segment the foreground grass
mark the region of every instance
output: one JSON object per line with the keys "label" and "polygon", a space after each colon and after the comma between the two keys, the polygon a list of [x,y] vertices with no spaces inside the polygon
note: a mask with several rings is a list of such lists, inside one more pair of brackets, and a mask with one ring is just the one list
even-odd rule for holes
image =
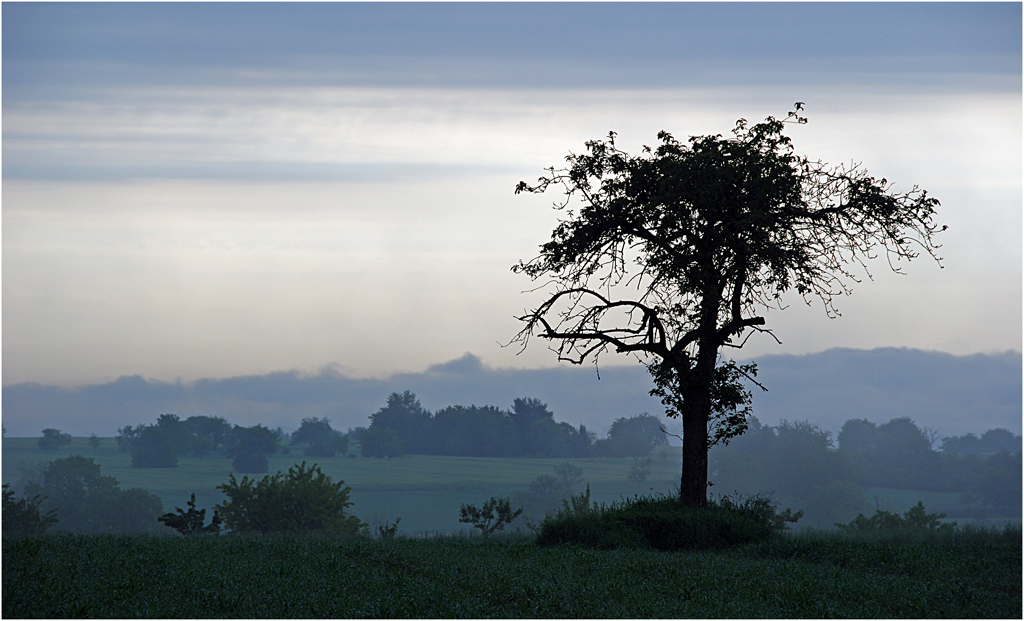
{"label": "foreground grass", "polygon": [[458,537],[379,541],[297,537],[263,538],[225,537],[188,540],[180,537],[51,535],[3,542],[3,617],[292,618],[372,617],[433,618],[533,617],[552,618],[892,617],[1021,618],[1021,542],[869,543],[832,538],[793,537],[716,552],[657,552],[641,549],[598,550],[575,547],[541,548],[523,537],[492,540]]}

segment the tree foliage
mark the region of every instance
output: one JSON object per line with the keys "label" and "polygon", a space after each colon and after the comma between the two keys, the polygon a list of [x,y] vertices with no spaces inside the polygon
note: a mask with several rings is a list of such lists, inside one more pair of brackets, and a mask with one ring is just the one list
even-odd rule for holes
{"label": "tree foliage", "polygon": [[[394,439],[388,438],[386,434],[380,438],[386,447],[390,457],[394,454],[422,454],[427,450],[431,415],[421,404],[414,394],[408,391],[401,393],[394,392],[389,395],[385,406],[370,416],[371,422],[370,429],[375,433],[379,430],[390,430]],[[379,438],[370,438],[372,443]],[[378,454],[383,451],[377,449]]]}
{"label": "tree foliage", "polygon": [[933,473],[943,470],[942,456],[933,450],[924,430],[918,426],[908,417],[899,417],[879,426],[864,419],[848,420],[837,435],[841,452],[854,469],[859,483],[868,487],[903,488],[940,491],[935,486],[936,482]]}
{"label": "tree foliage", "polygon": [[72,444],[72,438],[70,434],[64,433],[57,429],[51,428],[47,428],[42,431],[42,436],[37,443],[40,449],[49,452]]}
{"label": "tree foliage", "polygon": [[43,472],[43,483],[33,482],[26,486],[26,496],[39,496],[45,498],[41,504],[42,510],[53,511],[60,520],[56,529],[92,534],[154,531],[163,508],[159,497],[139,488],[122,490],[114,477],[101,475],[101,467],[91,458],[85,458],[79,454],[51,461]]}
{"label": "tree foliage", "polygon": [[782,502],[806,510],[808,525],[826,528],[840,520],[846,520],[865,509],[864,489],[857,480],[855,471],[833,443],[831,434],[810,423],[781,421],[776,427],[761,425],[756,417],[750,417],[748,432],[735,440],[729,449],[718,447],[710,453],[710,477],[715,489],[730,493],[736,492],[744,495],[771,494]]}
{"label": "tree foliage", "polygon": [[346,511],[352,504],[349,499],[351,488],[342,481],[334,482],[315,464],[309,468],[303,463],[289,467],[288,472],[265,476],[258,481],[245,475],[240,482],[230,473],[228,483],[218,486],[228,499],[215,507],[227,528],[234,532],[244,533],[323,532],[337,534],[357,534],[364,525],[356,516],[346,515]]}
{"label": "tree foliage", "polygon": [[218,450],[227,442],[232,429],[232,427],[223,417],[216,417],[197,415],[190,417],[184,421],[186,425],[195,437],[197,441],[205,440],[209,440],[209,445],[212,450]]}
{"label": "tree foliage", "polygon": [[659,419],[655,416],[645,413],[629,417],[620,417],[613,422],[609,430],[607,439],[596,441],[595,450],[599,456],[605,456],[623,458],[629,457],[633,458],[646,457],[657,447],[667,445],[667,438]]}
{"label": "tree foliage", "polygon": [[348,438],[339,431],[332,428],[329,419],[313,417],[302,419],[300,428],[291,435],[291,444],[303,443],[308,444],[304,452],[306,456],[317,457],[333,457],[338,454],[347,452]]}
{"label": "tree foliage", "polygon": [[226,451],[237,471],[243,473],[263,473],[267,471],[269,464],[269,457],[280,449],[280,443],[278,435],[273,431],[258,424],[247,428],[236,425],[229,436]]}
{"label": "tree foliage", "polygon": [[433,414],[422,408],[415,395],[407,392],[390,394],[386,406],[371,416],[371,423],[368,429],[359,429],[357,434],[362,456],[391,457],[410,454],[477,456],[589,457],[595,437],[583,424],[577,428],[567,423],[555,421],[547,405],[534,398],[516,398],[510,411],[505,411],[493,406],[455,405],[444,408]]}
{"label": "tree foliage", "polygon": [[515,192],[542,192],[560,186],[567,198],[555,206],[566,214],[534,259],[516,264],[512,270],[553,286],[545,301],[519,318],[526,324],[516,338],[525,347],[533,335],[550,341],[559,358],[578,364],[609,350],[636,355],[646,364],[669,417],[682,417],[684,446],[680,498],[699,507],[707,503],[707,451],[714,441],[725,441],[741,432],[749,412],[750,394],[739,380],[755,371],[721,359],[720,350],[726,346],[741,347],[752,332],[765,331],[764,310],[780,306],[783,295],[793,290],[807,300],[818,298],[829,316],[836,315],[835,298],[848,293],[869,260],[882,255],[894,270],[923,252],[935,256],[933,216],[938,202],[916,187],[907,192],[894,192],[890,183],[855,167],[834,167],[796,155],[784,130],[787,122],[804,123],[799,102],[786,119],[769,118],[753,126],[740,118],[729,139],[719,135],[695,136],[682,144],[665,131],[658,134],[659,145],[633,157],[616,146],[614,132],[606,139],[586,142],[586,153],[568,155],[566,168],[551,168],[534,186],[520,181]]}

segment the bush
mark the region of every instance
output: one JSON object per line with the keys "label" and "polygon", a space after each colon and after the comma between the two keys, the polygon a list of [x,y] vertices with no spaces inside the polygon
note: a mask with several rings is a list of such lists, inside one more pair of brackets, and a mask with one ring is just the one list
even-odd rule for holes
{"label": "bush", "polygon": [[787,529],[786,522],[797,522],[803,512],[792,514],[789,509],[779,514],[775,504],[765,497],[755,496],[742,501],[726,497],[710,501],[706,509],[682,505],[676,496],[639,497],[605,507],[589,503],[589,492],[585,501],[581,496],[565,503],[563,509],[541,522],[537,543],[544,546],[574,544],[597,548],[646,547],[664,551],[677,550],[716,549],[775,538]]}
{"label": "bush", "polygon": [[38,495],[31,497],[24,497],[18,500],[14,499],[15,494],[8,484],[2,484],[2,528],[4,536],[23,536],[41,534],[58,522],[55,509],[43,514],[39,508],[44,499]]}
{"label": "bush", "polygon": [[946,513],[927,513],[921,500],[916,505],[901,516],[887,511],[877,510],[875,514],[869,518],[860,514],[848,524],[835,524],[840,530],[850,532],[876,532],[909,531],[931,531],[954,530],[957,522],[942,523],[940,519],[945,518]]}
{"label": "bush", "polygon": [[472,505],[461,505],[459,522],[464,523],[472,523],[474,527],[480,529],[483,536],[488,537],[496,531],[502,530],[524,511],[520,508],[514,511],[511,508],[511,501],[507,498],[492,497],[484,503],[482,509]]}
{"label": "bush", "polygon": [[186,504],[189,508],[187,512],[176,506],[177,514],[167,513],[159,517],[158,521],[163,522],[167,526],[176,530],[183,535],[189,536],[203,534],[214,534],[219,533],[222,521],[215,509],[211,524],[204,526],[206,510],[196,510],[195,493],[191,493],[191,500]]}
{"label": "bush", "polygon": [[322,532],[355,535],[365,526],[357,517],[345,515],[345,510],[353,504],[349,500],[351,489],[342,480],[335,483],[315,464],[309,470],[304,463],[290,467],[287,474],[266,475],[260,482],[245,476],[239,483],[231,473],[229,483],[218,486],[229,499],[224,503],[216,505],[216,509],[230,531],[242,533]]}

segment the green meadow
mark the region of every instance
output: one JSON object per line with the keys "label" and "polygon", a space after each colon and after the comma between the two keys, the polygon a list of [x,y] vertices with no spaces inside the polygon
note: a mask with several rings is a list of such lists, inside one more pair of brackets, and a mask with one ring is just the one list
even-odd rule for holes
{"label": "green meadow", "polygon": [[[271,457],[268,473],[284,471],[297,462],[317,463],[334,481],[343,480],[352,487],[353,514],[372,524],[402,518],[400,529],[405,534],[446,533],[472,530],[468,525],[457,522],[460,504],[479,504],[491,496],[511,494],[542,474],[552,474],[554,467],[566,459],[409,456],[388,459],[343,457],[327,458],[306,458],[300,449]],[[24,470],[73,453],[96,459],[104,475],[116,477],[124,490],[137,486],[160,496],[166,512],[185,505],[193,491],[199,508],[206,508],[225,500],[218,488],[234,470],[228,458],[213,454],[203,458],[181,457],[177,468],[133,469],[129,454],[120,452],[114,438],[100,438],[100,448],[93,449],[86,438],[74,438],[71,446],[47,453],[37,447],[38,438],[4,438],[2,455],[3,483],[16,483]],[[629,459],[598,458],[569,460],[584,471],[584,483],[590,483],[593,499],[602,503],[654,492],[667,493],[677,488],[681,459],[677,448],[663,447],[652,455],[651,473],[642,488],[626,479],[633,462]],[[922,500],[929,511],[950,513],[961,524],[971,523],[1000,525],[1008,521],[1020,522],[1020,516],[993,518],[965,516],[959,493],[869,488],[865,492],[866,507],[901,513]],[[715,488],[713,491],[727,494],[733,491]]]}
{"label": "green meadow", "polygon": [[[412,534],[469,530],[470,526],[458,522],[460,504],[479,504],[494,495],[506,495],[523,488],[540,474],[553,474],[553,468],[566,459],[409,456],[388,459],[339,457],[331,458],[306,458],[300,449],[271,457],[268,472],[287,471],[295,462],[317,463],[334,481],[343,480],[352,487],[353,514],[371,523],[402,517],[400,532]],[[158,495],[163,501],[165,511],[184,506],[194,491],[198,508],[211,507],[225,498],[217,486],[226,482],[233,471],[230,459],[216,455],[180,458],[177,468],[132,468],[129,454],[120,452],[114,438],[102,438],[99,449],[90,448],[87,438],[74,438],[72,446],[49,452],[39,450],[36,438],[3,438],[3,482],[18,481],[22,469],[75,453],[94,458],[104,475],[116,478],[124,489],[139,487]],[[592,496],[597,502],[608,502],[639,494],[670,491],[678,484],[680,457],[675,448],[653,455],[650,475],[642,488],[626,480],[633,460],[604,458],[569,460],[584,471],[584,482],[591,484]]]}

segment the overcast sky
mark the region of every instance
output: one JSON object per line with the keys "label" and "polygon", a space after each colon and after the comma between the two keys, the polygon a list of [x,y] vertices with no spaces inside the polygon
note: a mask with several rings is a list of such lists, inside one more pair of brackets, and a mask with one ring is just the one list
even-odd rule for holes
{"label": "overcast sky", "polygon": [[855,162],[904,191],[918,184],[940,200],[944,269],[923,258],[897,277],[874,265],[875,281],[856,286],[834,321],[799,301],[767,318],[784,344],[752,339],[739,358],[769,353],[808,353],[835,347],[903,346],[962,354],[1021,349],[1021,4],[241,4],[23,4],[3,3],[3,383],[92,384],[132,373],[166,381],[296,370],[314,372],[328,365],[354,378],[416,372],[471,351],[490,367],[555,367],[555,356],[538,342],[523,354],[502,346],[519,330],[514,315],[541,301],[528,279],[508,271],[517,260],[533,257],[556,223],[555,195],[514,196],[513,188],[613,129],[626,150],[637,151],[663,128],[678,137],[730,131],[736,120],[783,116],[800,100],[810,123],[789,130],[798,152],[836,164]]}

